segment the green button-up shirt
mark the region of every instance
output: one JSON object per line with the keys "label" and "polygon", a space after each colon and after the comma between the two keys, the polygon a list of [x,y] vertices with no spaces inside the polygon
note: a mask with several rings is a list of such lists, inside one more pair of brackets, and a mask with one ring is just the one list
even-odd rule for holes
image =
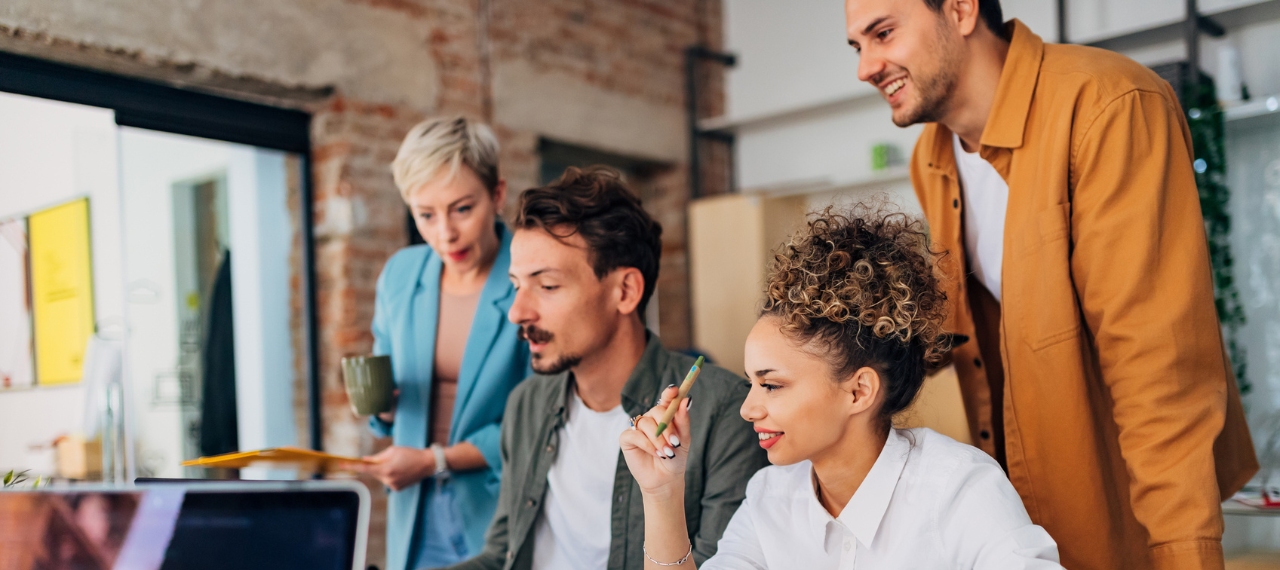
{"label": "green button-up shirt", "polygon": [[[560,430],[564,426],[572,375],[568,372],[552,376],[535,375],[518,386],[509,397],[501,432],[502,477],[497,509],[482,553],[450,570],[526,570],[532,567],[535,525],[545,497],[548,471],[556,459]],[[690,406],[692,433],[687,464],[685,507],[694,559],[699,565],[715,553],[718,540],[743,498],[749,477],[769,462],[750,424],[742,419],[739,411],[749,387],[744,379],[716,366],[706,365],[689,395],[697,406]],[[640,490],[618,451],[610,512],[611,539],[607,570],[639,570],[643,568],[644,513]],[[680,383],[695,359],[663,348],[656,336],[650,335],[643,355],[623,388],[622,406],[631,417],[649,411],[665,387]]]}

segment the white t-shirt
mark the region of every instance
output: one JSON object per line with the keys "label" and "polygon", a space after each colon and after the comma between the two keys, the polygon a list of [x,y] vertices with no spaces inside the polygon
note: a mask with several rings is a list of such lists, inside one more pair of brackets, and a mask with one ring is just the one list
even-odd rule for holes
{"label": "white t-shirt", "polygon": [[1030,520],[1021,499],[997,463],[980,450],[924,428],[891,431],[876,462],[838,517],[833,518],[818,500],[809,460],[786,466],[769,466],[757,472],[748,483],[745,499],[732,518],[718,544],[717,554],[700,566],[700,570],[762,570],[766,569],[849,570],[893,569],[938,570],[970,569],[975,570],[1061,569],[1056,544],[1049,534]]}
{"label": "white t-shirt", "polygon": [[997,301],[1001,301],[1001,274],[1003,255],[1004,231],[1009,190],[1007,184],[991,164],[976,153],[965,152],[958,135],[953,134],[953,147],[959,176],[961,180],[964,205],[964,218],[966,257],[969,268]]}
{"label": "white t-shirt", "polygon": [[567,411],[567,419],[559,435],[558,454],[547,475],[548,485],[540,515],[536,523],[532,566],[534,570],[595,570],[607,567],[611,537],[611,500],[619,453],[619,435],[630,426],[630,418],[621,405],[605,412],[594,411],[587,407],[573,389]]}

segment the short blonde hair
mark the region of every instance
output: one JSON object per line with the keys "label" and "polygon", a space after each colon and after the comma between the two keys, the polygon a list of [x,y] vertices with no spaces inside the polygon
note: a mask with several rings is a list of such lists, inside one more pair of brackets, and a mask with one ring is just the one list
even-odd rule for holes
{"label": "short blonde hair", "polygon": [[402,197],[407,200],[410,193],[436,177],[444,166],[451,177],[458,169],[463,164],[476,175],[490,192],[495,190],[499,181],[497,164],[499,147],[495,136],[489,127],[461,116],[428,119],[414,126],[405,137],[392,164],[393,177]]}

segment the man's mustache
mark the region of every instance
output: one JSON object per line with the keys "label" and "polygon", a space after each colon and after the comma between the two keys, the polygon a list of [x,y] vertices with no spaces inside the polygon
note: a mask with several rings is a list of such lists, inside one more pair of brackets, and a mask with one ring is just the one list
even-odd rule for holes
{"label": "man's mustache", "polygon": [[520,328],[518,332],[518,337],[522,340],[540,344],[545,344],[554,338],[554,335],[548,331],[536,327],[531,325],[525,325]]}

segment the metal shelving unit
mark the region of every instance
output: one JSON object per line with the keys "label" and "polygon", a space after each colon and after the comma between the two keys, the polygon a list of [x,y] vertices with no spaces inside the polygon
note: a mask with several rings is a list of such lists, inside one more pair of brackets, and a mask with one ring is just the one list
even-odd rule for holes
{"label": "metal shelving unit", "polygon": [[[1085,45],[1117,51],[1141,48],[1181,39],[1188,43],[1188,61],[1198,61],[1200,34],[1221,38],[1231,29],[1264,21],[1280,19],[1280,0],[1265,0],[1242,6],[1213,12],[1199,12],[1197,0],[1186,0],[1186,11],[1187,17],[1122,34],[1098,39],[1086,39]],[[1059,41],[1067,43],[1067,0],[1058,0],[1059,30]]]}
{"label": "metal shelving unit", "polygon": [[1229,122],[1266,117],[1280,117],[1280,96],[1273,95],[1268,97],[1257,98],[1245,103],[1224,108],[1225,121]]}
{"label": "metal shelving unit", "polygon": [[[1260,2],[1219,11],[1201,13],[1198,20],[1200,31],[1213,37],[1222,37],[1228,30],[1261,21],[1280,19],[1280,0],[1266,0]],[[1085,41],[1085,45],[1114,50],[1134,49],[1176,40],[1183,37],[1186,32],[1186,21],[1183,19],[1153,26],[1115,36]],[[1065,0],[1061,0],[1060,4],[1065,4]]]}

